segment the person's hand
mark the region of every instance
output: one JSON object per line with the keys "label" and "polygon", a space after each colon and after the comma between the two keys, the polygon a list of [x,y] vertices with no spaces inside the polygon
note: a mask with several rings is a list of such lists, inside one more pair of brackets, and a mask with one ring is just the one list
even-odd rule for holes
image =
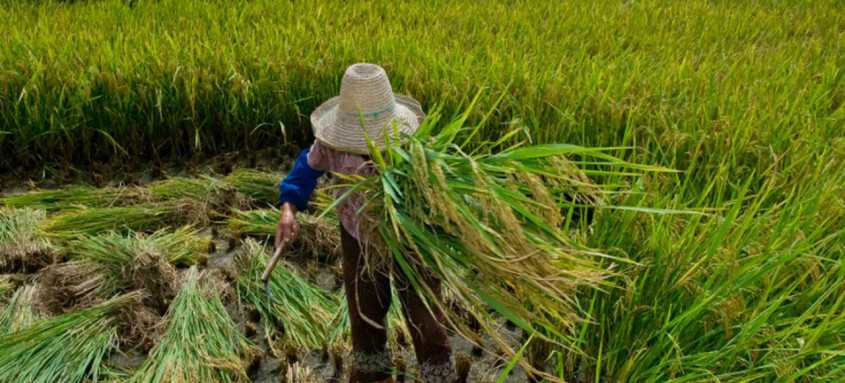
{"label": "person's hand", "polygon": [[296,220],[297,209],[292,203],[287,202],[283,204],[281,211],[281,216],[276,229],[275,236],[275,248],[277,248],[281,245],[282,241],[286,241],[288,243],[292,243],[299,234],[300,228]]}

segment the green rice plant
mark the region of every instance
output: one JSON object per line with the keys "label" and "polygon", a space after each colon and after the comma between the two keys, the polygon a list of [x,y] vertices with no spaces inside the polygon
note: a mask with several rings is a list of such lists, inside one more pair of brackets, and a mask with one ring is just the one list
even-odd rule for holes
{"label": "green rice plant", "polygon": [[117,332],[119,315],[124,308],[138,298],[138,294],[129,294],[111,299],[89,309],[38,321],[28,328],[0,337],[0,381],[7,382],[30,382],[34,383],[71,382],[99,382],[103,360],[108,352],[114,348]]}
{"label": "green rice plant", "polygon": [[227,312],[214,285],[208,281],[206,275],[191,267],[179,293],[168,310],[166,320],[167,329],[165,334],[151,351],[148,358],[131,378],[131,382],[248,382],[245,369],[259,352],[239,331]]}
{"label": "green rice plant", "polygon": [[155,197],[144,189],[139,187],[100,188],[84,187],[75,187],[58,190],[41,190],[0,198],[0,205],[12,207],[26,207],[51,211],[56,211],[74,209],[81,207],[101,207],[124,206],[144,202],[149,202]]}
{"label": "green rice plant", "polygon": [[[843,93],[841,71],[845,58],[836,47],[844,23],[839,0],[738,2],[697,0],[679,2],[531,1],[528,6],[492,0],[460,2],[442,0],[399,6],[390,1],[336,3],[329,13],[323,3],[285,3],[269,0],[212,3],[201,1],[137,1],[129,8],[120,0],[101,0],[66,4],[48,1],[5,1],[0,10],[0,36],[14,36],[0,60],[0,67],[7,69],[0,77],[0,153],[8,153],[0,161],[31,166],[62,161],[110,160],[127,156],[146,158],[237,150],[291,143],[305,145],[312,133],[304,117],[321,102],[337,94],[341,73],[351,63],[364,60],[384,65],[397,92],[416,96],[427,108],[437,101],[446,104],[445,115],[459,114],[469,95],[486,86],[495,90],[478,101],[486,109],[503,93],[505,97],[478,138],[496,141],[504,126],[523,125],[542,142],[569,142],[588,147],[634,145],[648,149],[636,155],[652,156],[658,164],[686,170],[695,161],[705,166],[690,169],[696,179],[706,178],[710,168],[726,174],[759,172],[788,155],[809,154],[841,137]],[[717,168],[721,158],[733,158],[726,169]],[[314,36],[322,36],[322,44],[305,44]],[[386,25],[383,20],[414,20]],[[736,135],[720,135],[728,126]],[[479,121],[484,113],[476,112],[470,118]],[[75,49],[64,49],[71,40]]]}
{"label": "green rice plant", "polygon": [[66,212],[55,215],[41,222],[40,227],[47,235],[61,242],[65,242],[86,235],[90,236],[113,231],[123,233],[135,231],[150,231],[174,225],[204,225],[210,222],[205,205],[190,199],[184,199],[154,203],[149,203],[123,207],[101,208],[89,208]]}
{"label": "green rice plant", "polygon": [[224,178],[225,182],[234,187],[241,193],[262,204],[273,205],[278,204],[279,198],[279,183],[282,178],[279,174],[258,171],[250,169],[240,169],[233,172]]}
{"label": "green rice plant", "polygon": [[270,279],[270,291],[278,304],[269,301],[260,277],[269,260],[269,256],[263,246],[249,238],[244,244],[244,251],[236,257],[236,266],[238,270],[237,285],[238,296],[242,304],[255,307],[261,315],[266,334],[275,353],[279,354],[278,348],[274,345],[276,339],[300,349],[309,350],[321,348],[327,344],[330,323],[338,308],[338,297],[312,284],[292,271],[283,262],[277,266]]}
{"label": "green rice plant", "polygon": [[[300,226],[300,231],[298,237],[289,247],[288,254],[296,256],[308,256],[323,258],[334,256],[340,243],[339,225],[336,216],[319,217],[306,213],[299,213],[296,220]],[[273,237],[281,214],[278,208],[243,211],[234,211],[225,223],[231,232],[262,238]]]}
{"label": "green rice plant", "polygon": [[199,236],[197,231],[188,226],[173,231],[164,229],[148,234],[135,232],[126,234],[113,232],[100,235],[81,237],[68,243],[63,247],[72,256],[69,262],[46,268],[40,278],[44,285],[43,303],[55,311],[67,310],[82,305],[89,305],[103,298],[131,290],[144,290],[147,294],[144,300],[148,306],[162,312],[177,293],[178,281],[175,267],[193,265],[207,256],[211,240]]}
{"label": "green rice plant", "polygon": [[[788,199],[777,198],[780,180],[772,178],[761,191],[752,192],[750,179],[744,180],[734,192],[720,178],[709,181],[708,204],[725,207],[705,216],[654,216],[631,210],[616,210],[598,217],[588,243],[599,248],[626,249],[623,255],[638,263],[622,269],[617,281],[625,288],[602,291],[584,290],[579,303],[593,321],[578,324],[576,346],[583,354],[561,351],[562,366],[577,366],[591,376],[614,381],[671,382],[709,381],[732,382],[839,382],[845,379],[845,297],[841,292],[845,282],[845,198],[845,160],[828,157],[824,160],[808,158],[794,163],[794,176],[810,173],[812,181],[795,185]],[[620,196],[620,203],[629,206],[663,206],[670,209],[686,209],[686,197],[651,193]],[[681,187],[686,193],[697,194],[696,190]],[[563,367],[564,374],[575,373]]]}
{"label": "green rice plant", "polygon": [[[579,288],[602,288],[608,285],[603,281],[610,273],[597,266],[596,261],[608,256],[584,246],[569,238],[563,231],[564,211],[585,201],[599,201],[604,187],[591,183],[587,177],[591,173],[627,175],[658,168],[630,164],[606,154],[609,149],[591,149],[565,144],[500,147],[501,142],[490,143],[465,152],[466,144],[482,125],[469,129],[468,138],[461,140],[456,138],[464,128],[464,118],[447,123],[436,135],[432,132],[440,117],[435,110],[413,136],[406,136],[406,144],[390,146],[383,155],[370,140],[370,154],[381,171],[373,177],[354,179],[349,192],[337,200],[336,205],[353,193],[360,192],[369,200],[373,219],[361,222],[375,222],[382,242],[376,238],[372,251],[364,252],[369,265],[397,265],[395,272],[403,274],[430,305],[439,305],[452,317],[451,321],[465,337],[481,341],[476,333],[463,327],[454,313],[450,313],[422,281],[425,270],[431,270],[484,327],[486,333],[514,357],[516,351],[509,348],[492,323],[491,309],[531,333],[538,331],[567,345],[573,340],[565,334],[579,322],[576,294]],[[566,156],[582,158],[592,163],[589,168],[581,169]]]}
{"label": "green rice plant", "polygon": [[38,210],[27,208],[0,208],[0,270],[25,270],[42,267],[55,261],[55,250],[50,241],[38,230],[38,226],[46,219],[46,211]]}
{"label": "green rice plant", "polygon": [[42,315],[35,307],[36,285],[27,285],[17,290],[12,297],[5,308],[0,315],[0,336],[25,329],[29,327],[35,322],[41,319]]}

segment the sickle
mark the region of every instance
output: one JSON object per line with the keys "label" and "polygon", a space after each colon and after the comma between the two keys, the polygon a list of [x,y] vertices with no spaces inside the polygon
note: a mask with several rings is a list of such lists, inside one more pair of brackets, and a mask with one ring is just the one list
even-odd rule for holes
{"label": "sickle", "polygon": [[269,283],[269,279],[274,269],[281,257],[289,241],[284,240],[281,244],[276,250],[269,263],[263,272],[260,278],[264,283],[264,288],[269,300],[275,304],[279,304],[273,297],[270,290]]}

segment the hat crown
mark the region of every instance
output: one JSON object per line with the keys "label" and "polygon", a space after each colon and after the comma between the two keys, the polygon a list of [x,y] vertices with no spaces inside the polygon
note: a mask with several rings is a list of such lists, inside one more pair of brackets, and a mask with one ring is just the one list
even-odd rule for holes
{"label": "hat crown", "polygon": [[378,65],[365,63],[351,65],[346,71],[341,81],[339,110],[348,116],[360,117],[362,113],[366,119],[373,117],[390,117],[395,101],[391,85],[384,69]]}

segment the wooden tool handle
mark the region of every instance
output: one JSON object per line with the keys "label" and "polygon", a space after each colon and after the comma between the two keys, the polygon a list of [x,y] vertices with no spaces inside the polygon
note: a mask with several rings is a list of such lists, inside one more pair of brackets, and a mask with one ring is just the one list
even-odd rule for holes
{"label": "wooden tool handle", "polygon": [[263,272],[261,276],[261,280],[266,282],[269,278],[276,265],[280,259],[286,246],[288,242],[285,239],[281,244],[276,250],[269,263]]}

